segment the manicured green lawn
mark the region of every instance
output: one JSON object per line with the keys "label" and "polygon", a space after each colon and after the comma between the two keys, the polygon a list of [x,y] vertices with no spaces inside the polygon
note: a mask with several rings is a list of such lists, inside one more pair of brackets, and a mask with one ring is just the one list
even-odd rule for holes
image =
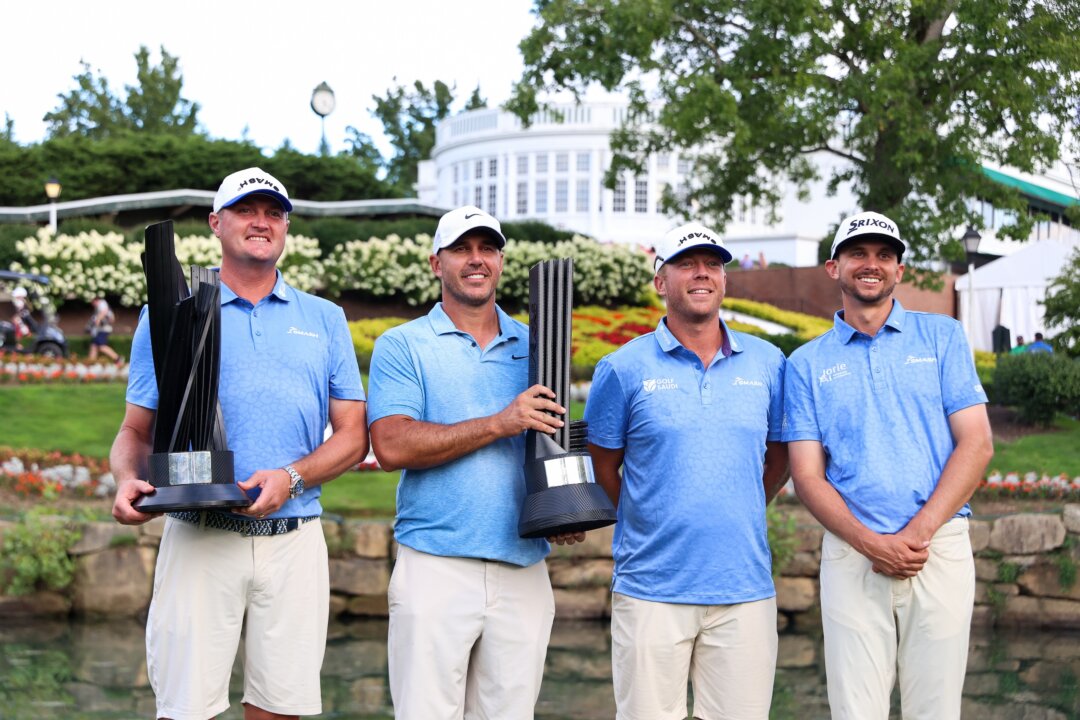
{"label": "manicured green lawn", "polygon": [[107,457],[123,416],[125,385],[121,383],[71,385],[53,384],[13,386],[0,386],[0,445],[18,448],[33,448],[83,454],[100,458]]}
{"label": "manicured green lawn", "polygon": [[1033,471],[1041,475],[1045,473],[1054,476],[1064,473],[1072,479],[1080,475],[1080,421],[1059,415],[1055,432],[1041,433],[1025,436],[1011,443],[995,442],[995,455],[990,464],[990,470],[996,469],[1004,473],[1013,471],[1021,473]]}

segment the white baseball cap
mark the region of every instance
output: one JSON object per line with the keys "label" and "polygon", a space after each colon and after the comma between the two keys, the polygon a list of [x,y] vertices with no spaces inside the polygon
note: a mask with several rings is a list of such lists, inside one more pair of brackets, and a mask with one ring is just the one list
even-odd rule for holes
{"label": "white baseball cap", "polygon": [[22,287],[17,287],[12,290],[11,294],[12,298],[26,298],[28,294],[26,289]]}
{"label": "white baseball cap", "polygon": [[842,221],[834,237],[830,253],[830,258],[835,259],[840,248],[850,241],[876,239],[887,242],[894,246],[900,259],[909,246],[901,237],[896,224],[884,215],[876,212],[867,211],[848,217]]}
{"label": "white baseball cap", "polygon": [[253,167],[230,174],[223,180],[214,198],[213,210],[214,214],[244,198],[255,193],[268,195],[276,199],[282,206],[286,212],[291,212],[293,208],[284,185],[270,174],[257,167]]}
{"label": "white baseball cap", "polygon": [[654,272],[658,272],[662,266],[684,252],[692,249],[703,248],[712,250],[720,254],[725,264],[732,260],[732,255],[727,249],[718,235],[700,223],[692,222],[670,230],[654,248],[656,254],[654,260]]}
{"label": "white baseball cap", "polygon": [[506,239],[501,230],[501,225],[497,219],[477,207],[468,205],[456,209],[446,213],[441,218],[434,236],[432,253],[437,254],[440,250],[449,247],[469,231],[479,231],[490,236],[497,241],[500,248],[506,245]]}

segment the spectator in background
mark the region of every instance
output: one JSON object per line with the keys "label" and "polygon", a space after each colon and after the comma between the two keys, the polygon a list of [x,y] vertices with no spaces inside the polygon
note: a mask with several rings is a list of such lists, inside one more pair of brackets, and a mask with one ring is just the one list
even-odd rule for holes
{"label": "spectator in background", "polygon": [[108,338],[112,331],[115,317],[108,304],[104,298],[95,298],[92,302],[92,313],[87,325],[87,331],[91,338],[88,360],[94,362],[100,352],[120,366],[124,360],[108,344]]}
{"label": "spectator in background", "polygon": [[23,338],[33,335],[36,330],[36,324],[32,317],[32,312],[29,303],[26,288],[18,287],[12,291],[12,303],[14,310],[12,318],[15,334],[16,348],[21,348],[21,342]]}
{"label": "spectator in background", "polygon": [[768,262],[763,251],[759,253],[758,263],[757,264],[758,268],[763,270],[768,268]]}
{"label": "spectator in background", "polygon": [[744,270],[754,269],[754,262],[748,252],[743,257],[740,262],[740,268]]}
{"label": "spectator in background", "polygon": [[1023,336],[1017,336],[1016,341],[1016,345],[1010,350],[1010,354],[1019,354],[1024,352],[1027,348]]}
{"label": "spectator in background", "polygon": [[1026,346],[1025,351],[1035,353],[1053,353],[1053,349],[1051,345],[1046,342],[1042,333],[1035,333],[1035,341],[1032,343]]}

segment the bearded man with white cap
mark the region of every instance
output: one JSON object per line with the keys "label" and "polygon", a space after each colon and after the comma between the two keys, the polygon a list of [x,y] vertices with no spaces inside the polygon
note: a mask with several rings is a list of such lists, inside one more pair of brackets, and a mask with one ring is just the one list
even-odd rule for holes
{"label": "bearded man with white cap", "polygon": [[898,675],[904,719],[943,720],[959,719],[975,587],[975,571],[968,531],[969,501],[993,453],[984,393],[961,325],[947,316],[907,311],[892,296],[905,271],[902,259],[908,247],[893,220],[875,212],[864,212],[843,220],[834,238],[826,272],[840,285],[843,309],[836,313],[833,329],[793,352],[787,368],[783,440],[789,442],[794,483],[799,497],[827,530],[822,543],[820,580],[829,703],[834,719],[885,720],[889,715],[891,691]]}
{"label": "bearded man with white cap", "polygon": [[787,465],[787,451],[780,441],[785,356],[772,343],[730,329],[719,315],[726,288],[725,264],[733,258],[719,237],[705,226],[693,222],[670,231],[656,247],[654,286],[668,307],[656,330],[633,340],[597,363],[585,413],[596,478],[618,509],[613,543],[614,567],[611,628],[614,689],[619,720],[681,720],[687,717],[687,681],[692,682],[695,718],[768,719],[777,653],[776,604],[764,508],[779,490]]}
{"label": "bearded man with white cap", "polygon": [[[226,711],[231,668],[244,630],[244,720],[296,717],[321,713],[320,673],[327,630],[329,594],[328,555],[321,526],[320,486],[362,460],[368,448],[363,387],[344,313],[338,306],[288,286],[275,266],[284,249],[292,204],[283,183],[257,167],[226,176],[215,197],[208,224],[221,243],[221,342],[219,400],[238,483],[255,501],[238,512],[187,511],[168,514],[160,545],[146,633],[149,678],[157,699],[157,718],[204,720]],[[141,524],[152,518],[131,504],[155,488],[145,481],[158,395],[145,308],[133,340],[126,414],[109,458],[119,485],[112,515],[123,524]],[[328,421],[335,432],[323,441]]]}
{"label": "bearded man with white cap", "polygon": [[[374,451],[383,469],[402,469],[394,530],[399,548],[389,588],[389,681],[397,720],[455,720],[463,717],[514,720],[533,718],[554,612],[553,596],[544,560],[549,551],[548,541],[518,537],[517,525],[524,498],[524,431],[552,432],[563,425],[566,409],[554,402],[555,392],[541,385],[528,386],[529,344],[527,327],[499,309],[495,299],[506,241],[498,220],[477,207],[465,206],[444,214],[435,233],[429,264],[441,284],[441,299],[426,316],[387,331],[376,341],[370,368],[370,431]],[[550,539],[562,544],[584,539],[582,533]]]}

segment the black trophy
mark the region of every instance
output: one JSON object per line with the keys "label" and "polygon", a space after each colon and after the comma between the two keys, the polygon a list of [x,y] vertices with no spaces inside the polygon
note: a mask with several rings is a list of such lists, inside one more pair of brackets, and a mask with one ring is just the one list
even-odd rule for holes
{"label": "black trophy", "polygon": [[[573,421],[556,430],[554,436],[531,430],[527,431],[524,469],[527,494],[519,521],[518,532],[522,538],[539,538],[594,529],[616,523],[616,511],[602,487],[596,484],[591,459],[587,451],[587,426],[585,421]],[[569,408],[570,392],[571,318],[573,290],[573,262],[570,258],[540,262],[530,269],[529,324],[530,329],[529,385],[541,384],[553,390],[559,404]]]}
{"label": "black trophy", "polygon": [[191,290],[175,255],[173,222],[167,221],[148,226],[145,232],[145,251],[142,256],[147,285],[150,336],[159,396],[153,439],[153,452],[148,459],[148,479],[156,491],[137,500],[133,506],[144,513],[248,506],[252,502],[234,482],[233,453],[228,448],[218,397],[220,354],[220,284],[217,272],[191,265]]}

